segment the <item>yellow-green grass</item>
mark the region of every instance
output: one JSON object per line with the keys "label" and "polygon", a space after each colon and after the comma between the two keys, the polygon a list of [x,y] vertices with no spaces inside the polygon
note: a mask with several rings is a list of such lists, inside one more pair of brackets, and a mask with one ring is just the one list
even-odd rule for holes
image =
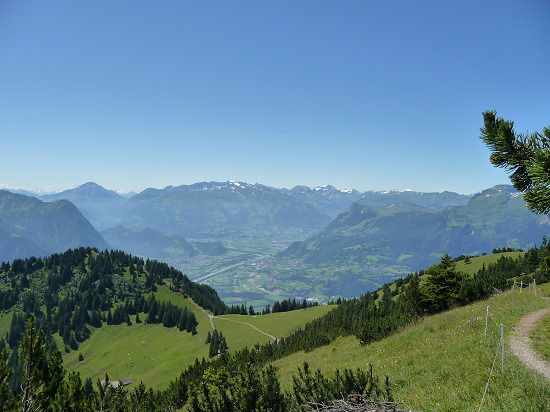
{"label": "yellow-green grass", "polygon": [[[460,411],[473,411],[478,409],[498,347],[500,335],[500,323],[504,324],[506,340],[522,315],[549,304],[547,300],[526,293],[514,296],[515,308],[511,307],[511,295],[509,291],[498,296],[427,318],[381,341],[362,346],[354,336],[341,338],[331,344],[308,353],[300,352],[273,362],[277,368],[282,387],[288,390],[292,385],[291,376],[296,374],[296,367],[307,361],[313,369],[319,368],[330,377],[336,369],[366,369],[372,363],[374,372],[382,377],[389,375],[395,398],[404,401],[415,410]],[[524,367],[509,351],[505,351],[506,372],[503,378],[500,368],[500,353],[498,354],[494,373],[482,409],[484,411],[533,411],[550,410],[550,384],[538,375]],[[484,339],[485,314],[488,304],[494,320],[490,318],[488,338]],[[539,295],[548,295],[549,285],[544,285],[538,289]]]}
{"label": "yellow-green grass", "polygon": [[533,330],[530,335],[535,351],[544,359],[547,361],[550,361],[550,314],[540,322]]}
{"label": "yellow-green grass", "polygon": [[280,312],[263,315],[247,316],[249,315],[225,315],[220,317],[245,322],[255,326],[260,329],[278,338],[283,336],[287,336],[293,331],[303,326],[308,322],[324,315],[337,306],[331,305],[322,305],[313,307],[286,312]]}
{"label": "yellow-green grass", "polygon": [[470,264],[466,264],[464,260],[457,262],[456,267],[457,271],[458,271],[472,275],[482,269],[483,265],[487,266],[492,263],[496,263],[502,256],[516,258],[524,254],[524,252],[515,251],[509,252],[499,253],[476,257],[470,259]]}
{"label": "yellow-green grass", "polygon": [[[209,346],[205,343],[208,332],[213,330],[209,318],[204,311],[178,293],[172,291],[166,286],[160,286],[154,296],[160,302],[171,302],[175,305],[188,308],[194,312],[199,323],[196,336],[180,331],[176,328],[167,329],[160,325],[135,324],[135,316],[130,316],[133,325],[103,326],[93,331],[89,339],[81,343],[78,350],[63,354],[65,367],[69,370],[79,371],[83,379],[89,377],[95,382],[98,378],[102,380],[106,372],[112,380],[131,376],[136,382],[143,381],[145,385],[155,388],[163,388],[197,358],[208,357]],[[273,339],[247,325],[239,322],[249,323],[277,337],[287,335],[298,328],[304,326],[307,322],[324,314],[333,307],[320,306],[303,310],[265,315],[251,316],[231,315],[213,318],[214,325],[223,333],[232,352],[257,343],[265,343]],[[56,336],[57,347],[64,348],[60,337]],[[83,355],[84,361],[78,362],[79,353]],[[140,313],[140,319],[144,322],[146,314]],[[0,327],[3,320],[0,316]],[[6,321],[8,329],[10,321]],[[10,315],[3,314],[4,318]]]}
{"label": "yellow-green grass", "polygon": [[[197,306],[192,303],[190,299],[185,299],[181,293],[172,291],[167,285],[161,285],[157,287],[157,291],[154,292],[156,300],[160,302],[170,302],[175,305],[183,308],[187,308],[193,311],[197,317],[199,315],[205,316],[206,321],[208,319],[203,310],[199,309]],[[199,322],[201,320],[197,319]]]}
{"label": "yellow-green grass", "polygon": [[[205,343],[205,336],[202,332],[194,336],[189,333],[181,332],[176,328],[167,328],[157,325],[135,324],[131,326],[121,325],[116,326],[106,325],[94,332],[90,338],[81,344],[78,350],[64,355],[64,364],[67,369],[78,371],[83,378],[102,379],[107,372],[111,380],[131,377],[137,382],[143,381],[146,386],[155,388],[164,387],[198,357],[208,356],[208,347]],[[199,328],[204,331],[210,324],[203,323]],[[79,352],[83,355],[84,361],[78,362]]]}
{"label": "yellow-green grass", "polygon": [[[130,316],[133,326],[119,325],[105,325],[93,331],[89,339],[81,343],[78,350],[63,354],[65,367],[69,370],[79,371],[83,378],[91,377],[94,382],[98,378],[102,379],[107,371],[111,379],[118,379],[131,376],[136,382],[143,381],[145,385],[157,388],[165,386],[197,358],[208,357],[208,347],[205,343],[208,331],[212,331],[207,315],[179,293],[173,292],[166,286],[160,286],[154,296],[160,302],[171,302],[175,305],[188,308],[194,312],[199,323],[196,335],[180,331],[176,328],[166,328],[160,325],[135,324],[135,316]],[[64,347],[58,336],[56,341],[60,349]],[[84,356],[84,362],[78,362],[79,352]],[[139,313],[142,323],[146,317],[145,313]]]}
{"label": "yellow-green grass", "polygon": [[248,346],[251,347],[257,343],[261,344],[273,341],[273,339],[250,326],[252,325],[264,332],[277,338],[288,335],[299,328],[305,326],[306,323],[323,315],[334,308],[334,306],[318,306],[310,308],[297,310],[286,312],[280,312],[271,314],[251,316],[247,315],[227,315],[216,317],[213,320],[215,327],[222,332],[226,339],[231,352]]}
{"label": "yellow-green grass", "polygon": [[7,332],[8,333],[9,332],[12,318],[13,316],[13,312],[3,313],[4,312],[0,313],[0,336],[1,338],[5,338]]}

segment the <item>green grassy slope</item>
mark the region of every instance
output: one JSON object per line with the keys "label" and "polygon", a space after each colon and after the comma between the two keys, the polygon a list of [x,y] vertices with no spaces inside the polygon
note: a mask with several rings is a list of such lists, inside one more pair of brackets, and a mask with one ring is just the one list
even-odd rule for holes
{"label": "green grassy slope", "polygon": [[[168,329],[158,325],[133,324],[135,325],[104,326],[92,334],[91,338],[81,344],[79,350],[68,354],[64,354],[64,364],[67,369],[79,371],[83,378],[91,377],[94,382],[97,378],[102,379],[107,371],[111,380],[131,377],[137,382],[143,381],[146,386],[155,388],[164,387],[170,380],[175,378],[197,357],[208,356],[208,348],[200,333],[194,336],[188,333],[180,332],[175,328]],[[78,362],[78,353],[83,353],[84,362]],[[204,328],[208,325],[204,323],[198,326]]]}
{"label": "green grassy slope", "polygon": [[[169,329],[158,325],[135,324],[135,316],[131,316],[132,326],[121,325],[115,326],[104,325],[99,329],[94,330],[90,338],[81,344],[78,350],[63,354],[65,367],[69,370],[75,370],[80,372],[83,378],[102,379],[107,371],[111,379],[118,379],[131,376],[136,382],[143,381],[145,385],[155,388],[163,387],[197,358],[208,357],[208,347],[205,343],[207,334],[210,329],[209,319],[203,312],[180,294],[170,291],[167,286],[160,286],[155,294],[157,301],[169,301],[181,307],[186,307],[193,311],[199,323],[196,336],[185,332],[181,332],[176,328]],[[84,362],[78,362],[78,356],[80,352],[84,357]],[[144,320],[146,315],[140,313],[140,320]],[[58,342],[60,348],[64,347]]]}
{"label": "green grassy slope", "polygon": [[489,264],[497,262],[502,256],[509,257],[515,259],[524,254],[524,252],[514,251],[512,252],[508,252],[492,254],[471,258],[471,263],[467,264],[463,261],[456,262],[456,268],[458,271],[472,275],[476,272],[482,269],[483,263],[487,268]]}
{"label": "green grassy slope", "polygon": [[533,346],[536,352],[545,360],[550,362],[550,316],[542,320],[532,332],[531,331],[530,337],[533,343]]}
{"label": "green grassy slope", "polygon": [[242,315],[226,315],[215,318],[214,321],[215,326],[221,331],[226,338],[231,351],[241,349],[246,346],[252,347],[256,342],[262,344],[274,340],[268,336],[240,322],[247,323],[277,338],[288,335],[299,327],[303,327],[306,323],[323,315],[334,308],[334,306],[317,306],[311,308],[265,315],[248,316]]}
{"label": "green grassy slope", "polygon": [[0,313],[0,337],[6,338],[5,337],[7,332],[8,333],[10,329],[10,327],[11,321],[13,316],[13,312],[10,312],[6,313]]}
{"label": "green grassy slope", "polygon": [[[94,382],[98,379],[102,379],[107,371],[111,380],[130,377],[136,382],[143,381],[146,386],[156,388],[163,388],[197,358],[208,357],[209,345],[205,344],[207,335],[212,329],[208,315],[189,300],[172,291],[166,286],[159,286],[155,296],[159,302],[165,301],[181,307],[186,307],[193,311],[199,323],[196,336],[180,331],[176,328],[169,329],[159,325],[135,324],[135,316],[130,316],[133,325],[104,326],[93,331],[91,337],[80,345],[78,350],[63,354],[65,367],[70,371],[79,371],[83,379],[90,377]],[[303,326],[309,321],[326,313],[334,307],[319,306],[303,310],[265,315],[252,316],[230,315],[214,318],[213,322],[226,338],[229,348],[232,352],[257,343],[266,343],[272,339],[242,322],[249,323],[266,332],[277,337],[284,336]],[[4,326],[9,330],[9,320],[12,316],[4,314],[0,319],[0,329]],[[84,361],[78,362],[79,352],[83,355]],[[61,340],[57,339],[59,348],[63,347]],[[145,319],[146,315],[140,314],[141,321]]]}
{"label": "green grassy slope", "polygon": [[[355,337],[340,338],[331,344],[308,353],[300,352],[274,362],[283,387],[289,390],[292,386],[291,377],[297,366],[307,361],[313,370],[319,368],[329,376],[337,369],[361,367],[365,369],[372,363],[374,372],[381,376],[389,375],[395,397],[417,410],[458,411],[477,410],[494,360],[500,334],[499,327],[490,319],[489,338],[484,340],[484,323],[487,304],[494,319],[505,326],[505,336],[509,335],[522,316],[531,311],[550,304],[540,296],[549,294],[550,285],[546,284],[539,288],[539,297],[535,298],[527,293],[514,295],[515,308],[512,309],[510,291],[495,297],[427,318],[397,334],[369,345],[362,346]],[[501,377],[499,358],[483,406],[483,411],[537,411],[550,409],[550,383],[525,368],[511,353],[505,352],[506,375]]]}

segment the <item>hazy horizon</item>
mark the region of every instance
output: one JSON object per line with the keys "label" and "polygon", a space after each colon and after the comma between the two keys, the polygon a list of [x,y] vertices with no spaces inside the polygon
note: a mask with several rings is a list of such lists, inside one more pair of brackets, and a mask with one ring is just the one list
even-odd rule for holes
{"label": "hazy horizon", "polygon": [[[337,187],[330,184],[326,184],[315,186],[310,186],[299,184],[289,187],[281,187],[266,185],[261,182],[248,182],[232,180],[218,181],[202,181],[154,187],[145,187],[138,190],[128,190],[123,188],[109,187],[94,181],[88,181],[73,187],[68,187],[56,189],[49,187],[36,188],[20,187],[11,187],[4,184],[0,184],[0,190],[17,190],[26,191],[42,195],[59,193],[68,190],[75,189],[89,183],[94,183],[108,190],[114,191],[119,194],[124,195],[134,192],[136,194],[148,189],[163,189],[169,187],[173,187],[190,185],[202,183],[225,183],[236,182],[249,184],[266,186],[277,189],[292,189],[298,186],[305,186],[313,189],[331,186],[340,191],[351,190],[356,190],[361,193],[368,192],[378,192],[391,191],[406,192],[408,191],[428,193],[428,191],[417,190],[413,188],[398,188],[394,187],[382,189],[360,189],[353,187]],[[464,193],[459,192],[451,188],[438,191],[430,191],[433,192],[452,192],[464,195],[473,195],[482,191],[498,185],[511,185],[510,181],[499,183],[482,189],[478,192]]]}

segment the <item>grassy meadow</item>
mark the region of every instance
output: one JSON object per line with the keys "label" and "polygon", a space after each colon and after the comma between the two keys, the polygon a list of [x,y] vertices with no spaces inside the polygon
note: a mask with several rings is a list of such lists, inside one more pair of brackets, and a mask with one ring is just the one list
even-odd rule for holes
{"label": "grassy meadow", "polygon": [[[167,286],[159,286],[155,295],[158,302],[169,301],[181,307],[186,307],[193,311],[199,323],[196,335],[180,331],[176,328],[166,328],[160,325],[149,325],[142,323],[135,323],[135,316],[130,316],[133,325],[105,325],[93,331],[90,338],[80,344],[78,350],[63,354],[64,364],[69,371],[79,371],[83,379],[89,377],[94,381],[103,378],[106,372],[111,379],[131,377],[137,382],[143,381],[145,385],[155,388],[165,387],[169,381],[175,378],[196,358],[208,357],[208,347],[205,343],[207,334],[210,329],[210,323],[207,315],[180,294],[170,291]],[[83,355],[84,361],[78,362],[79,352]],[[143,322],[147,316],[141,312],[140,318]],[[64,347],[58,336],[58,347]]]}
{"label": "grassy meadow", "polygon": [[509,257],[515,259],[520,256],[524,254],[524,252],[515,251],[511,252],[508,252],[492,254],[477,257],[469,259],[472,263],[466,264],[464,260],[460,261],[456,263],[456,269],[461,272],[472,275],[476,272],[480,271],[484,264],[486,267],[490,264],[494,263],[499,260],[502,256]]}
{"label": "grassy meadow", "polygon": [[[155,296],[159,302],[165,301],[181,307],[186,307],[193,311],[199,323],[196,335],[180,331],[176,328],[166,328],[160,325],[149,325],[142,323],[135,324],[135,316],[130,316],[133,325],[105,325],[93,331],[89,339],[81,343],[78,350],[63,354],[64,364],[69,371],[78,371],[83,379],[90,377],[94,382],[108,373],[111,380],[130,377],[136,382],[143,381],[146,386],[156,388],[163,388],[197,358],[208,357],[209,346],[205,343],[208,333],[212,328],[208,315],[180,294],[172,291],[166,286],[159,286]],[[255,316],[231,315],[213,318],[214,325],[226,338],[230,353],[257,343],[266,343],[272,339],[243,322],[253,325],[276,337],[285,336],[309,321],[323,315],[333,307],[319,306],[311,308],[289,312]],[[9,330],[9,314],[0,318],[0,328],[5,322]],[[59,336],[55,336],[59,349],[64,347]],[[143,322],[147,315],[141,313],[140,318]],[[80,352],[83,356],[83,361],[78,360]]]}
{"label": "grassy meadow", "polygon": [[[297,367],[307,361],[313,370],[319,368],[330,377],[337,370],[361,368],[366,370],[369,364],[373,364],[373,371],[382,378],[389,376],[395,399],[404,401],[415,410],[460,411],[478,410],[497,350],[500,338],[500,322],[505,326],[505,340],[523,315],[549,304],[541,295],[549,296],[550,284],[538,288],[539,298],[524,292],[514,294],[514,308],[512,308],[510,291],[492,298],[426,318],[383,340],[364,346],[353,336],[340,338],[331,344],[307,353],[300,352],[273,362],[278,371],[283,388],[292,389],[292,375],[296,374]],[[499,352],[489,387],[481,411],[533,411],[550,410],[550,383],[524,367],[509,351],[505,351],[505,375],[502,377]],[[490,318],[488,338],[484,338],[485,315],[487,305],[494,320]]]}
{"label": "grassy meadow", "polygon": [[550,316],[542,320],[537,326],[530,334],[531,339],[535,350],[543,359],[550,362]]}
{"label": "grassy meadow", "polygon": [[4,338],[6,337],[6,333],[8,333],[10,329],[10,326],[13,315],[13,312],[9,311],[11,312],[5,313],[0,313],[0,336]]}
{"label": "grassy meadow", "polygon": [[[260,339],[255,343],[265,343],[273,339],[259,332],[252,328],[241,323],[241,327],[236,326],[241,322],[245,322],[277,338],[288,335],[297,329],[304,326],[308,322],[321,316],[336,307],[324,305],[310,308],[264,315],[247,316],[243,315],[225,315],[214,318],[214,324],[226,337],[229,345],[232,342],[241,342],[244,338],[237,335],[241,333],[250,333],[250,337],[243,340],[251,342],[255,339]],[[244,342],[238,349],[246,346],[254,346]],[[237,333],[233,338],[225,333]]]}

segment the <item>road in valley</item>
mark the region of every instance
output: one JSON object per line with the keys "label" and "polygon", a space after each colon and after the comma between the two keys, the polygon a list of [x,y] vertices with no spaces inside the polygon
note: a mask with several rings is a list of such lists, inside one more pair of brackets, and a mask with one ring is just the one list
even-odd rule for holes
{"label": "road in valley", "polygon": [[269,257],[269,255],[257,255],[255,258],[249,259],[242,262],[236,263],[226,267],[218,269],[208,274],[200,276],[191,280],[197,283],[202,283],[207,280],[211,278],[216,277],[225,273],[237,267],[241,266],[261,260]]}

